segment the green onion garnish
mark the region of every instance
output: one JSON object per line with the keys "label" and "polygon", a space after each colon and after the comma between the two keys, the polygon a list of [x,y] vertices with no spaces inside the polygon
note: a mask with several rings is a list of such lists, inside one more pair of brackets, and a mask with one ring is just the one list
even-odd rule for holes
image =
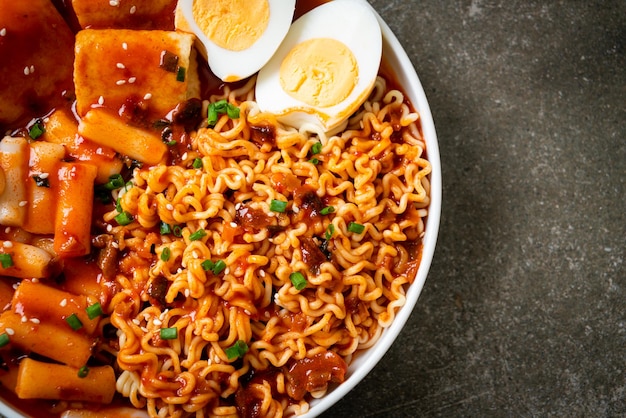
{"label": "green onion garnish", "polygon": [[185,81],[186,72],[186,68],[184,67],[178,67],[176,74],[176,81],[183,82]]}
{"label": "green onion garnish", "polygon": [[192,164],[193,168],[198,169],[202,168],[203,167],[203,163],[201,158],[195,158]]}
{"label": "green onion garnish", "polygon": [[238,340],[234,345],[224,350],[225,354],[226,354],[228,359],[231,360],[241,357],[248,351],[248,346],[244,340]]}
{"label": "green onion garnish", "polygon": [[207,259],[201,263],[202,268],[206,271],[213,271],[215,265],[212,260]]}
{"label": "green onion garnish", "polygon": [[172,228],[173,235],[176,237],[182,237],[182,227],[179,225],[174,225]]}
{"label": "green onion garnish", "polygon": [[115,205],[117,212],[122,213],[123,211],[123,209],[121,203],[121,198],[118,198],[116,201],[116,205]]}
{"label": "green onion garnish", "polygon": [[226,263],[222,260],[218,260],[214,265],[213,270],[212,268],[213,273],[217,275],[218,274],[225,270],[226,266]]}
{"label": "green onion garnish", "polygon": [[124,212],[119,213],[114,219],[116,220],[119,225],[124,226],[129,224],[133,222],[133,216],[129,213],[124,211]]}
{"label": "green onion garnish", "polygon": [[227,114],[229,118],[234,119],[238,119],[240,116],[240,110],[238,107],[228,103],[226,99],[223,99],[216,102],[209,104],[208,110],[207,121],[209,126],[214,126],[217,122],[220,114]]}
{"label": "green onion garnish", "polygon": [[195,241],[199,240],[208,234],[207,233],[205,230],[201,229],[196,231],[189,236],[189,238],[191,241]]}
{"label": "green onion garnish", "polygon": [[0,263],[3,269],[4,268],[9,268],[13,266],[14,265],[13,260],[11,254],[5,253],[1,253],[0,256]]}
{"label": "green onion garnish", "polygon": [[171,141],[166,142],[166,145],[169,146],[173,146],[177,144],[177,141],[173,140]]}
{"label": "green onion garnish", "polygon": [[172,327],[170,328],[162,328],[160,331],[160,338],[164,340],[169,340],[178,338],[177,337],[177,331],[178,331],[176,327]]}
{"label": "green onion garnish", "polygon": [[88,375],[89,371],[89,369],[86,365],[84,366],[83,366],[79,369],[77,374],[79,378],[84,378]]}
{"label": "green onion garnish", "polygon": [[32,177],[38,187],[44,187],[49,188],[50,186],[49,180],[47,177],[43,178],[41,176],[37,175],[33,175]]}
{"label": "green onion garnish", "polygon": [[170,225],[164,222],[161,222],[160,227],[160,234],[163,235],[167,235],[171,233],[172,231],[172,229]]}
{"label": "green onion garnish", "polygon": [[77,314],[72,314],[66,318],[66,321],[70,326],[73,330],[78,330],[83,327],[83,325],[79,318],[75,315]]}
{"label": "green onion garnish", "polygon": [[307,281],[305,277],[302,273],[298,272],[294,272],[289,275],[291,281],[293,285],[297,290],[301,290],[305,288],[307,284]]}
{"label": "green onion garnish", "polygon": [[1,334],[0,335],[0,347],[4,347],[5,346],[10,342],[10,338],[8,334],[6,332]]}
{"label": "green onion garnish", "polygon": [[325,235],[326,240],[331,240],[329,239],[333,236],[335,229],[333,224],[329,224],[326,230]]}
{"label": "green onion garnish", "polygon": [[286,209],[288,203],[285,201],[276,200],[272,200],[270,204],[270,210],[274,212],[284,213]]}
{"label": "green onion garnish", "polygon": [[320,153],[322,149],[322,145],[321,142],[317,142],[311,146],[311,152],[313,155],[318,154]]}
{"label": "green onion garnish", "polygon": [[327,206],[320,210],[320,214],[323,215],[327,215],[331,213],[335,212],[335,208],[332,206]]}
{"label": "green onion garnish", "polygon": [[364,225],[358,223],[352,222],[350,222],[347,229],[348,229],[349,232],[354,232],[352,233],[360,234],[364,231],[365,227]]}
{"label": "green onion garnish", "polygon": [[115,190],[120,188],[124,186],[125,184],[123,179],[121,175],[119,174],[114,174],[109,177],[109,181],[103,185],[108,190]]}
{"label": "green onion garnish", "polygon": [[33,139],[37,139],[42,135],[45,133],[45,129],[42,123],[40,122],[36,122],[36,123],[32,125],[29,129],[29,136]]}
{"label": "green onion garnish", "polygon": [[319,159],[315,158],[311,158],[313,159],[309,160],[309,162],[315,165],[319,164]]}
{"label": "green onion garnish", "polygon": [[160,257],[161,260],[166,262],[170,259],[171,255],[171,251],[169,247],[165,247],[162,251]]}
{"label": "green onion garnish", "polygon": [[96,302],[85,309],[89,319],[92,320],[102,315],[103,313],[102,308],[99,302]]}

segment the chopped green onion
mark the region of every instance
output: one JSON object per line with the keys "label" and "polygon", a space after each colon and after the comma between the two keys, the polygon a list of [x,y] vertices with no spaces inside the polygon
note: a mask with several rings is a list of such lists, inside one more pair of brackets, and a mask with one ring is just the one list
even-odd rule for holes
{"label": "chopped green onion", "polygon": [[72,329],[76,331],[83,327],[83,325],[79,318],[75,315],[77,314],[72,314],[65,319]]}
{"label": "chopped green onion", "polygon": [[207,259],[201,263],[202,268],[206,271],[213,271],[215,265],[212,260]]}
{"label": "chopped green onion", "polygon": [[274,212],[284,213],[286,209],[288,203],[285,201],[275,200],[275,199],[271,201],[270,206],[270,210]]}
{"label": "chopped green onion", "polygon": [[224,271],[226,267],[226,263],[222,260],[218,260],[214,265],[213,270],[212,268],[213,273],[217,275]]}
{"label": "chopped green onion", "polygon": [[0,263],[3,269],[4,268],[9,268],[13,266],[14,265],[13,260],[11,254],[5,253],[0,253]]}
{"label": "chopped green onion", "polygon": [[36,122],[36,123],[32,125],[29,129],[29,136],[33,139],[37,139],[42,135],[45,133],[45,129],[42,123],[40,122]]}
{"label": "chopped green onion", "polygon": [[330,239],[333,235],[335,231],[334,225],[333,224],[329,224],[326,230],[325,235],[326,240],[330,240]]}
{"label": "chopped green onion", "polygon": [[124,186],[125,184],[123,179],[121,175],[119,174],[114,174],[109,177],[109,181],[103,185],[108,190],[115,190],[120,188]]}
{"label": "chopped green onion", "polygon": [[171,251],[169,247],[165,247],[162,251],[160,257],[161,260],[166,262],[170,259],[171,255]]}
{"label": "chopped green onion", "polygon": [[192,241],[196,241],[201,239],[208,234],[207,233],[205,230],[201,229],[196,231],[189,236],[189,239]]}
{"label": "chopped green onion", "polygon": [[4,347],[5,346],[10,342],[10,338],[8,334],[6,332],[1,334],[0,335],[0,347]]}
{"label": "chopped green onion", "polygon": [[172,231],[172,229],[170,225],[164,222],[161,222],[160,227],[160,234],[163,235],[167,235],[171,233]]}
{"label": "chopped green onion", "polygon": [[116,210],[120,213],[124,212],[121,204],[121,198],[118,198],[116,201]]}
{"label": "chopped green onion", "polygon": [[201,158],[195,158],[192,164],[193,168],[198,169],[202,168],[203,167],[203,163]]}
{"label": "chopped green onion", "polygon": [[309,162],[315,165],[319,164],[319,159],[315,158],[311,158],[313,159],[309,160]]}
{"label": "chopped green onion", "polygon": [[311,152],[313,155],[318,154],[320,153],[322,149],[322,145],[321,142],[317,142],[311,146]]}
{"label": "chopped green onion", "polygon": [[335,212],[335,208],[332,206],[327,206],[320,210],[320,214],[323,215],[327,215]]}
{"label": "chopped green onion", "polygon": [[133,222],[133,216],[129,213],[124,211],[124,212],[119,213],[114,219],[118,222],[119,225],[124,226],[129,224]]}
{"label": "chopped green onion", "polygon": [[218,260],[218,261],[214,263],[214,262],[208,259],[201,263],[202,268],[206,271],[210,271],[214,274],[217,275],[224,271],[226,267],[226,263],[222,260]]}
{"label": "chopped green onion", "polygon": [[360,234],[364,231],[365,227],[364,225],[358,223],[352,222],[350,222],[347,229],[348,229],[349,232],[354,232],[352,233]]}
{"label": "chopped green onion", "polygon": [[103,313],[102,308],[99,302],[96,302],[85,309],[89,319],[92,320],[102,315]]}
{"label": "chopped green onion", "polygon": [[169,328],[162,328],[160,331],[160,338],[164,340],[169,340],[178,338],[177,337],[178,331],[176,327],[173,327]]}
{"label": "chopped green onion", "polygon": [[182,227],[179,225],[174,225],[172,228],[173,235],[176,237],[182,237]]}
{"label": "chopped green onion", "polygon": [[177,141],[173,140],[171,141],[166,142],[166,145],[169,146],[173,146],[177,144]]}
{"label": "chopped green onion", "polygon": [[244,340],[238,340],[234,345],[224,350],[225,354],[226,354],[228,359],[231,360],[241,357],[248,351],[248,346]]}
{"label": "chopped green onion", "polygon": [[45,178],[40,177],[42,176],[36,175],[32,175],[33,179],[38,187],[44,187],[49,188],[50,186],[49,180],[47,177]]}
{"label": "chopped green onion", "polygon": [[307,281],[305,277],[302,273],[298,272],[294,272],[289,275],[291,281],[293,285],[297,290],[301,290],[305,288],[307,284]]}
{"label": "chopped green onion", "polygon": [[77,374],[79,378],[84,378],[88,375],[89,371],[89,367],[85,366],[83,366],[79,369]]}
{"label": "chopped green onion", "polygon": [[226,99],[223,99],[216,102],[209,104],[208,110],[207,121],[209,126],[214,126],[217,122],[220,114],[227,114],[229,118],[234,119],[238,119],[240,116],[240,109],[236,106],[232,104],[228,103]]}
{"label": "chopped green onion", "polygon": [[178,67],[176,75],[176,81],[183,82],[185,81],[186,72],[186,68],[184,67]]}

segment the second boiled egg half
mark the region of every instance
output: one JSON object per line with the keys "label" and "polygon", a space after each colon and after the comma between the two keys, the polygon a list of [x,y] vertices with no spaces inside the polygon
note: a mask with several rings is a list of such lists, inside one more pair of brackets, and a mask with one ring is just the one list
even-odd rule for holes
{"label": "second boiled egg half", "polygon": [[225,82],[234,82],[248,77],[255,73],[267,62],[283,40],[289,29],[295,10],[295,0],[182,0],[178,2],[176,13],[176,27],[180,30],[194,32],[200,44],[200,51],[205,57],[213,73]]}
{"label": "second boiled egg half", "polygon": [[293,23],[281,45],[273,56],[258,74],[255,95],[260,109],[277,115],[278,121],[300,129],[306,124],[312,124],[328,134],[342,127],[344,122],[360,107],[370,94],[376,81],[382,54],[382,36],[377,17],[365,0],[335,0],[321,5],[306,13]]}

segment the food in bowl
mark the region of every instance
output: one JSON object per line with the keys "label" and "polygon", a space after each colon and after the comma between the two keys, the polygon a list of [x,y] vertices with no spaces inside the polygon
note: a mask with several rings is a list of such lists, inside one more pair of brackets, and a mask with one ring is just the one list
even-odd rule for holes
{"label": "food in bowl", "polygon": [[[107,24],[98,12],[98,27],[81,27],[88,17],[71,17],[83,0],[75,0],[72,8],[60,8],[77,35],[68,50],[74,57],[72,89],[55,98],[37,97],[41,110],[0,121],[9,134],[0,143],[3,190],[0,196],[0,275],[0,346],[5,372],[0,375],[6,402],[29,414],[70,417],[142,414],[150,416],[288,416],[319,412],[325,407],[317,401],[353,375],[350,368],[363,353],[377,349],[411,292],[422,284],[414,283],[424,252],[425,223],[431,216],[431,167],[418,113],[395,83],[394,74],[383,65],[359,107],[341,122],[346,125],[336,132],[314,123],[296,124],[264,110],[256,100],[257,75],[231,84],[217,79],[196,50],[194,35],[174,28],[155,18],[155,27]],[[376,16],[363,1],[334,0],[364,10]],[[314,8],[310,2],[297,1],[296,17]],[[117,13],[121,2],[106,2],[100,11]],[[0,39],[0,49],[14,35],[7,29]],[[49,11],[50,2],[40,0],[42,9]],[[132,14],[148,12],[136,6]]]}

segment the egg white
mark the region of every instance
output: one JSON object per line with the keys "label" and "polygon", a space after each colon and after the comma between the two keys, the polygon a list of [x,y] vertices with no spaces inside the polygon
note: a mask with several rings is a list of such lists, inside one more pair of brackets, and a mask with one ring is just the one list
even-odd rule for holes
{"label": "egg white", "polygon": [[256,42],[248,48],[240,51],[235,51],[222,48],[210,40],[199,27],[193,16],[193,0],[180,0],[178,5],[190,29],[196,36],[199,42],[199,51],[206,58],[212,72],[223,81],[233,82],[244,79],[258,72],[261,67],[265,65],[282,42],[288,31],[292,22],[295,9],[296,0],[268,0],[269,8],[269,18],[266,30]]}
{"label": "egg white", "polygon": [[[380,26],[376,16],[365,0],[336,0],[317,7],[299,18],[291,27],[283,42],[271,59],[259,72],[255,89],[256,100],[261,110],[276,114],[279,121],[299,129],[309,123],[330,134],[342,128],[349,117],[360,107],[370,94],[376,80],[382,55],[382,38]],[[282,88],[280,80],[280,66],[291,50],[300,43],[314,38],[332,38],[345,44],[355,57],[358,68],[358,78],[355,86],[348,96],[335,105],[324,107],[310,105],[294,98]]]}

